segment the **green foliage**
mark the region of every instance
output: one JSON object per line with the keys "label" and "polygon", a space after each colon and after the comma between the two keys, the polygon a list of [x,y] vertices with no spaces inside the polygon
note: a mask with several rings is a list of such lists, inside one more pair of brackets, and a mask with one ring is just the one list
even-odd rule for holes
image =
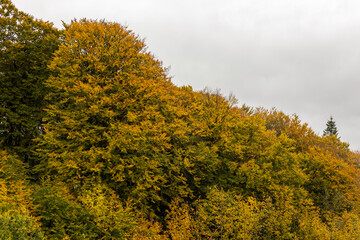
{"label": "green foliage", "polygon": [[328,136],[337,135],[338,133],[337,128],[332,116],[331,115],[329,120],[328,120],[326,124],[326,128],[323,133],[324,136]]}
{"label": "green foliage", "polygon": [[[93,218],[94,225],[96,225],[96,230],[97,234],[96,239],[128,239],[131,235],[134,228],[137,228],[137,220],[135,217],[135,215],[130,206],[123,207],[121,203],[116,195],[112,190],[100,185],[96,185],[90,187],[84,191],[78,198],[82,205],[89,213]],[[96,231],[92,230],[93,234]]]}
{"label": "green foliage", "polygon": [[43,131],[41,126],[43,114],[42,109],[45,105],[44,97],[47,92],[43,82],[49,77],[49,70],[47,66],[53,53],[57,49],[59,32],[53,28],[51,23],[45,22],[40,20],[36,20],[31,16],[16,9],[10,0],[1,0],[0,17],[0,87],[1,91],[0,98],[0,147],[17,152],[25,161],[29,157],[32,141],[30,141],[36,137]]}
{"label": "green foliage", "polygon": [[25,178],[25,168],[23,163],[17,158],[8,154],[6,151],[0,151],[0,239],[24,239],[22,240],[31,239],[43,239],[43,234],[40,228],[38,221],[33,212],[34,206],[31,201],[31,191]]}
{"label": "green foliage", "polygon": [[142,224],[146,224],[151,225],[144,220],[140,223],[140,216],[133,209],[130,205],[123,206],[123,204],[112,190],[100,185],[88,186],[82,190],[79,196],[73,196],[64,184],[51,182],[44,182],[41,186],[36,189],[33,194],[34,204],[37,204],[36,213],[40,217],[40,222],[45,235],[52,239],[62,239],[66,238],[73,239],[128,239],[134,236],[140,235],[156,235],[157,232],[153,229],[146,229]]}
{"label": "green foliage", "polygon": [[37,207],[35,213],[39,216],[41,216],[40,221],[42,229],[46,236],[52,239],[62,239],[67,237],[71,239],[94,239],[97,237],[96,232],[96,226],[93,221],[93,219],[88,210],[81,206],[69,192],[66,187],[60,184],[48,183],[44,183],[33,192],[32,196],[34,203]]}

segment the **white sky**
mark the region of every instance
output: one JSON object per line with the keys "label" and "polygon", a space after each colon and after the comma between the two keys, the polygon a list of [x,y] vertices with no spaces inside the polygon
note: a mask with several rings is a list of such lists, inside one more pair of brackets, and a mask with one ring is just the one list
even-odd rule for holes
{"label": "white sky", "polygon": [[334,118],[342,140],[350,143],[351,149],[360,150],[360,93],[360,1],[355,0],[198,0],[83,0],[12,0],[17,8],[36,17],[53,22],[58,27],[62,26],[61,21],[68,23],[74,18],[104,19],[118,22],[127,26],[146,40],[149,50],[163,62],[165,66],[171,66],[170,75],[174,76],[172,81],[177,85],[191,85],[197,91],[205,87],[220,88],[225,96],[231,92],[239,99],[239,103],[253,106],[274,107],[288,114],[296,113],[303,122],[307,122],[317,134],[321,134],[331,114]]}

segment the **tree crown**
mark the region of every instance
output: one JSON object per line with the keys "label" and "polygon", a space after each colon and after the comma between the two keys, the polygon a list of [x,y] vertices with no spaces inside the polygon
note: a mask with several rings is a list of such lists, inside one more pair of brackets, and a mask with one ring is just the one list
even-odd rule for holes
{"label": "tree crown", "polygon": [[326,124],[326,128],[323,133],[324,136],[328,136],[337,135],[338,133],[337,128],[332,116],[331,115],[329,120],[328,120]]}

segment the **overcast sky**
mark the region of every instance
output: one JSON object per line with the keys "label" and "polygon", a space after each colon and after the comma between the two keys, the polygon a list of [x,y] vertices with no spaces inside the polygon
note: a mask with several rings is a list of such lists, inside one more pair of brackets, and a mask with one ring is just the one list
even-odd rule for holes
{"label": "overcast sky", "polygon": [[170,73],[176,86],[191,85],[196,91],[208,87],[215,89],[220,88],[224,96],[232,92],[238,99],[239,103],[255,107],[262,106],[269,109],[274,107],[288,114],[295,113],[317,133],[321,135],[331,114],[336,122],[341,140],[349,143],[352,150],[360,150],[360,0],[130,0],[12,0],[17,8],[36,17],[53,22],[57,27],[61,28],[62,22],[68,23],[74,18],[105,19],[126,25],[145,40],[151,52],[167,66],[171,67]]}

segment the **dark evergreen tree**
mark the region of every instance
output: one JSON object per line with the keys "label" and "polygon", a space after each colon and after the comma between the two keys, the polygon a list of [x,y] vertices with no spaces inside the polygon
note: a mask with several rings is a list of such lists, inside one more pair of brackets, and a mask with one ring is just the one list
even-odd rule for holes
{"label": "dark evergreen tree", "polygon": [[53,27],[52,23],[34,19],[32,16],[17,10],[10,0],[0,0],[0,87],[1,91],[0,96],[0,147],[6,149],[11,152],[16,152],[26,161],[32,144],[32,139],[40,135],[41,129],[41,124],[43,113],[42,109],[45,105],[44,97],[46,93],[44,85],[44,80],[48,78],[49,72],[47,65],[58,45],[59,39],[59,31]]}
{"label": "dark evergreen tree", "polygon": [[328,120],[326,124],[326,128],[323,133],[324,136],[328,136],[337,135],[338,133],[337,128],[332,116],[331,115],[329,120]]}

